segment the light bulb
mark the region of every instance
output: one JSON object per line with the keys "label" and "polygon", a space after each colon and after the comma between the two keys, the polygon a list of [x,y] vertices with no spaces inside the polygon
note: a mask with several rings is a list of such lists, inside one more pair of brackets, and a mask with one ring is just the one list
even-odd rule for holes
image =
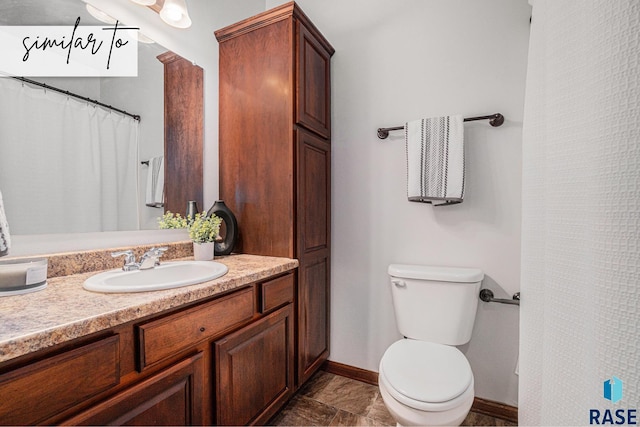
{"label": "light bulb", "polygon": [[178,6],[173,4],[169,4],[166,9],[165,13],[168,19],[172,21],[179,21],[182,17],[182,12]]}
{"label": "light bulb", "polygon": [[166,23],[177,28],[187,28],[191,26],[192,22],[188,14],[187,8],[185,0],[166,0],[160,12],[161,19]]}

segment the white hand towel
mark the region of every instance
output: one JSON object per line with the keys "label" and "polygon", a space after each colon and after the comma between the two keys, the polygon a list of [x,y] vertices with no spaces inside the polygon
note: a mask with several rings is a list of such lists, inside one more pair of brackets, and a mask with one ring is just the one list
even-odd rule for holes
{"label": "white hand towel", "polygon": [[439,205],[462,203],[464,194],[464,129],[462,115],[429,118],[412,121],[405,124],[405,136],[407,155],[408,201],[424,202]]}
{"label": "white hand towel", "polygon": [[3,203],[2,194],[0,191],[0,256],[7,254],[11,246],[11,243],[9,231],[9,226],[6,217]]}
{"label": "white hand towel", "polygon": [[162,155],[158,157],[154,157],[149,160],[149,164],[147,178],[145,205],[152,207],[164,207],[164,159]]}

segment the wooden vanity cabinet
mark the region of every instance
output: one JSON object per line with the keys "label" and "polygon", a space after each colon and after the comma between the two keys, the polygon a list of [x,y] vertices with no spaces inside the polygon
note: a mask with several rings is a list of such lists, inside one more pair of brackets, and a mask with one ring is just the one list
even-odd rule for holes
{"label": "wooden vanity cabinet", "polygon": [[329,353],[330,249],[330,133],[330,60],[335,50],[295,3],[289,3],[217,31],[220,55],[219,92],[220,99],[219,120],[220,196],[236,215],[240,232],[236,252],[243,253],[297,258],[300,264],[297,283],[296,326],[296,381],[298,386],[307,380],[327,358]]}
{"label": "wooden vanity cabinet", "polygon": [[151,316],[104,331],[0,365],[0,425],[46,424],[83,425],[225,425],[264,424],[281,408],[292,395],[294,388],[294,324],[295,272],[290,272],[262,280],[205,301]]}

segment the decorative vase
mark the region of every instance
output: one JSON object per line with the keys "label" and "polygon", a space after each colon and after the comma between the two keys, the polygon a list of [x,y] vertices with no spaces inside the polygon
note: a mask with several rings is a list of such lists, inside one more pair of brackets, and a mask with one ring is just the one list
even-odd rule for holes
{"label": "decorative vase", "polygon": [[214,259],[214,242],[199,243],[193,242],[193,247],[194,259],[197,261],[209,261]]}
{"label": "decorative vase", "polygon": [[207,216],[214,214],[222,219],[225,231],[223,240],[219,242],[215,242],[214,251],[216,255],[227,255],[231,253],[236,243],[238,236],[238,227],[236,218],[233,213],[222,200],[217,200],[207,213]]}

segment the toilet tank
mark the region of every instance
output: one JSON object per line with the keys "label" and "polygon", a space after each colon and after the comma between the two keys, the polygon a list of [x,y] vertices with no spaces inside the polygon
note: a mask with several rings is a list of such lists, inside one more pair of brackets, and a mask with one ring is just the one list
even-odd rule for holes
{"label": "toilet tank", "polygon": [[475,320],[480,286],[484,275],[481,270],[472,268],[437,267],[414,265],[392,264],[388,269],[397,326],[401,334],[408,338],[448,345],[462,345],[470,340]]}

